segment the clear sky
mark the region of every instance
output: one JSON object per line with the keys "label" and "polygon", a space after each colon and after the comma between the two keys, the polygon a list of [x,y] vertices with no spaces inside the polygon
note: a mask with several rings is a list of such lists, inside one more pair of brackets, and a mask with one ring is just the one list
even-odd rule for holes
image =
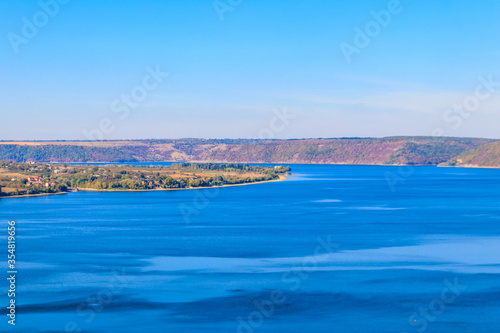
{"label": "clear sky", "polygon": [[164,0],[120,1],[74,0],[2,1],[0,13],[1,140],[80,139],[90,138],[120,139],[202,137],[207,138],[283,138],[418,135],[466,136],[500,138],[500,0],[426,0],[341,0]]}

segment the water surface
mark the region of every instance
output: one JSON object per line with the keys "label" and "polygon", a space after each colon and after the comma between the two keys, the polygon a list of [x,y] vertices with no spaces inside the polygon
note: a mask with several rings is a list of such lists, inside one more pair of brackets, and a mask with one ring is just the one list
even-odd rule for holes
{"label": "water surface", "polygon": [[[18,226],[17,324],[14,330],[3,318],[0,329],[6,332],[238,332],[499,332],[500,311],[500,170],[423,167],[409,168],[366,166],[317,166],[295,165],[289,181],[205,190],[153,192],[81,192],[65,195],[0,200],[0,215],[6,230],[7,219],[16,219]],[[0,246],[6,249],[6,231],[1,239]],[[6,292],[2,292],[1,304],[7,304]]]}

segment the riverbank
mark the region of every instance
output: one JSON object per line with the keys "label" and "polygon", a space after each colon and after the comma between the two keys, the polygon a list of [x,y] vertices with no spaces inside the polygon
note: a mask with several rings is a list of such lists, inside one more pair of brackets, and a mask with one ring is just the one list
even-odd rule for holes
{"label": "riverbank", "polygon": [[22,198],[37,197],[44,196],[57,195],[61,195],[71,193],[69,192],[58,192],[56,193],[49,193],[31,194],[18,195],[10,196],[1,196],[0,199],[13,198]]}
{"label": "riverbank", "polygon": [[470,165],[461,165],[457,166],[445,165],[438,165],[438,167],[456,168],[467,168],[472,169],[470,168],[483,169],[500,169],[500,166],[488,166]]}

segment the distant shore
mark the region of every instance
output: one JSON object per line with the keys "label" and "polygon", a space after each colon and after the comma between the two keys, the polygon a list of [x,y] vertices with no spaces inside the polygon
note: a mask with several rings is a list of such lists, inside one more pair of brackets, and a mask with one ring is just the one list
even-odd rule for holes
{"label": "distant shore", "polygon": [[469,165],[452,166],[448,165],[438,165],[438,167],[456,168],[466,168],[470,169],[474,168],[479,169],[500,169],[500,166],[487,166]]}
{"label": "distant shore", "polygon": [[92,192],[142,192],[165,191],[190,190],[199,190],[215,188],[220,188],[237,186],[252,185],[267,183],[282,181],[287,179],[289,175],[280,175],[278,179],[248,183],[236,184],[228,184],[219,186],[201,187],[174,188],[143,189],[102,189],[80,188],[67,192],[47,193],[34,194],[30,194],[11,196],[4,196],[0,197],[0,199],[9,198],[24,198],[45,196],[54,195],[60,195],[83,191]]}
{"label": "distant shore", "polygon": [[[63,163],[75,162],[79,164],[104,164],[115,163],[122,164],[151,162],[151,152],[154,151],[155,162],[172,161],[194,163],[278,164],[373,165],[437,165],[438,161],[447,162],[459,159],[463,156],[477,157],[477,161],[485,161],[500,152],[500,139],[420,136],[395,136],[379,138],[371,137],[278,139],[274,140],[260,139],[204,139],[200,138],[133,140],[75,141],[0,141],[0,154],[3,160],[22,161],[49,161]],[[500,164],[499,160],[492,165]]]}

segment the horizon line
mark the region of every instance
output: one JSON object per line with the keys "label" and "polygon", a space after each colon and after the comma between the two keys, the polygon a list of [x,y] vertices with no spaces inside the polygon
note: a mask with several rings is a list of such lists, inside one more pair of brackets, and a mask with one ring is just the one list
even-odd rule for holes
{"label": "horizon line", "polygon": [[16,143],[29,142],[107,142],[134,141],[150,141],[173,140],[230,140],[253,141],[260,141],[264,142],[269,141],[286,141],[309,140],[332,140],[377,139],[408,138],[420,138],[439,139],[443,138],[450,139],[475,139],[496,140],[500,140],[500,138],[476,137],[454,136],[408,135],[395,135],[393,136],[388,136],[378,137],[372,136],[364,137],[360,136],[344,137],[314,137],[292,138],[271,138],[267,139],[259,138],[212,138],[194,137],[172,138],[151,138],[129,139],[114,139],[92,140],[64,139],[38,139],[14,140],[4,139],[0,140],[1,143],[10,142]]}

